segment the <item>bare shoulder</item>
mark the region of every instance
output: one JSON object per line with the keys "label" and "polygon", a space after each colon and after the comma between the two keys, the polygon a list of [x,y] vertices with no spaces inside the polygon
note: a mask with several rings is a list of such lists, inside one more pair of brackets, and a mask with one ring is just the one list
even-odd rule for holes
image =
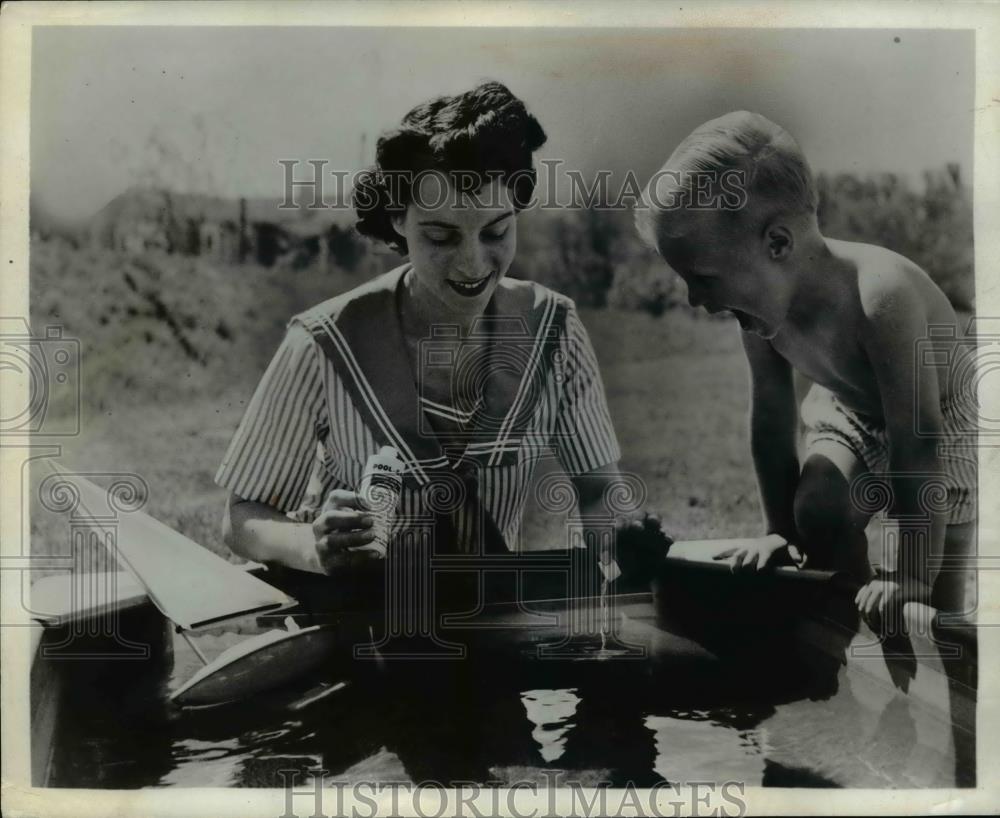
{"label": "bare shoulder", "polygon": [[924,270],[907,258],[884,247],[856,242],[830,240],[829,244],[836,255],[852,262],[856,267],[859,304],[863,323],[893,320],[905,314],[909,318],[926,318],[947,304],[946,299]]}

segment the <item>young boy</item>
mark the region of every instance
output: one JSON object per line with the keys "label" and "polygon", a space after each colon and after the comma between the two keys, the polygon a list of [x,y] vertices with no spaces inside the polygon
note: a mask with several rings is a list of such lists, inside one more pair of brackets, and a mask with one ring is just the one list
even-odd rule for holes
{"label": "young boy", "polygon": [[[690,303],[713,313],[729,309],[739,321],[751,379],[751,446],[768,536],[739,549],[719,553],[736,570],[761,569],[782,559],[804,560],[811,567],[850,570],[863,586],[855,600],[866,618],[913,599],[952,610],[961,610],[961,585],[954,570],[944,572],[930,593],[943,553],[951,559],[968,555],[976,516],[975,425],[975,366],[956,336],[936,332],[943,326],[954,328],[958,319],[945,296],[918,265],[882,247],[824,238],[817,225],[817,195],[811,173],[798,145],[786,131],[758,114],[734,111],[699,127],[680,144],[648,186],[635,217],[640,234],[687,283]],[[880,498],[899,527],[897,567],[872,578],[864,530]],[[806,434],[799,467],[794,369],[814,383],[800,409]]]}

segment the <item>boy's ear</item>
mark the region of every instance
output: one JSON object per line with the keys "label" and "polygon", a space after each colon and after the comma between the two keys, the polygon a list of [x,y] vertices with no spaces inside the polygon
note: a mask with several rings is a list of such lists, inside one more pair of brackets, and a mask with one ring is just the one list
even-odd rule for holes
{"label": "boy's ear", "polygon": [[390,214],[390,224],[397,235],[401,238],[405,239],[407,237],[403,234],[402,230],[405,219],[405,211],[402,213],[394,213]]}
{"label": "boy's ear", "polygon": [[789,256],[794,247],[794,237],[792,231],[783,224],[773,223],[766,228],[764,236],[767,250],[769,257],[772,261],[783,261]]}

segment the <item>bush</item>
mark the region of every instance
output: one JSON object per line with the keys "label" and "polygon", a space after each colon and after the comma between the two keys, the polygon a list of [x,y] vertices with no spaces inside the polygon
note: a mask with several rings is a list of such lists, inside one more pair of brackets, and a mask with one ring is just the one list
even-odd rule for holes
{"label": "bush", "polygon": [[616,266],[613,281],[607,295],[607,305],[612,308],[628,310],[639,310],[658,317],[668,309],[680,306],[686,307],[685,287],[679,278],[675,275],[659,260],[651,258],[644,262],[641,258],[632,263],[621,262]]}

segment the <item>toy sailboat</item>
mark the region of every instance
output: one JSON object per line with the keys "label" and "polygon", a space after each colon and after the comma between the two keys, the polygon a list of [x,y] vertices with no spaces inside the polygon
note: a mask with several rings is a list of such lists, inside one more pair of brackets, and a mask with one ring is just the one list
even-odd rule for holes
{"label": "toy sailboat", "polygon": [[[64,472],[49,462],[53,471],[77,490],[80,509],[99,526],[114,527],[114,535],[103,540],[117,543],[114,557],[121,560],[150,600],[185,639],[205,666],[171,694],[171,700],[182,706],[207,706],[238,700],[283,685],[320,665],[334,645],[334,629],[328,626],[297,627],[290,617],[285,621],[287,630],[274,629],[248,638],[209,661],[188,634],[235,619],[279,611],[295,604],[294,598],[222,558],[142,511],[121,511],[113,522],[102,523],[101,510],[108,507],[108,492],[80,475]],[[66,622],[67,611],[56,616],[40,617],[43,622]]]}
{"label": "toy sailboat", "polygon": [[[142,511],[127,511],[119,514],[115,523],[117,531],[117,553],[113,556],[120,558],[143,586],[154,605],[182,631],[195,630],[239,617],[273,611],[290,605],[295,601],[279,590],[227,561]],[[64,477],[79,490],[82,507],[96,511],[107,505],[105,490],[83,477],[64,473]]]}

